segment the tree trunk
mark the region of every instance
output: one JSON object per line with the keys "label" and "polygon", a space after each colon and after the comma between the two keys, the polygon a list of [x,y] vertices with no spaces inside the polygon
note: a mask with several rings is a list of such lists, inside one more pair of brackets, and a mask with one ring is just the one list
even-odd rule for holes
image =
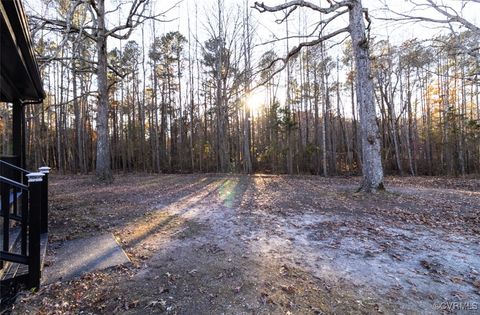
{"label": "tree trunk", "polygon": [[368,40],[365,33],[365,27],[363,19],[363,12],[361,0],[354,0],[350,10],[350,21],[352,45],[356,64],[357,98],[360,114],[363,162],[362,166],[363,176],[363,182],[360,189],[364,191],[368,191],[384,189],[383,180],[383,172],[380,153],[380,136],[376,120],[376,114],[375,112],[373,78],[371,72],[371,66],[368,51]]}
{"label": "tree trunk", "polygon": [[[251,48],[250,25],[250,18],[249,14],[248,1],[244,2],[246,3],[244,22],[243,36],[244,46],[245,72],[245,90],[247,96],[250,91],[250,80],[251,68]],[[251,155],[250,135],[251,131],[251,126],[250,122],[251,120],[249,104],[244,103],[244,107],[245,117],[244,115],[243,132],[244,135],[243,140],[243,162],[244,172],[247,174],[251,174],[253,170],[252,166]]]}
{"label": "tree trunk", "polygon": [[98,25],[98,32],[96,42],[98,59],[97,74],[98,93],[97,116],[97,135],[96,158],[96,175],[99,180],[107,182],[111,182],[113,178],[110,165],[110,154],[108,132],[108,114],[109,110],[107,76],[107,38],[105,32],[105,13],[104,0],[99,0],[97,4],[98,13],[98,17],[97,21]]}

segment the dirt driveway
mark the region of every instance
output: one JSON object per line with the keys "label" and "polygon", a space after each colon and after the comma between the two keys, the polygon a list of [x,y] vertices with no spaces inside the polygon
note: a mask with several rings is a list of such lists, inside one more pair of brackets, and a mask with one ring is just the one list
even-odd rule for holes
{"label": "dirt driveway", "polygon": [[55,247],[62,241],[111,231],[132,260],[132,264],[84,275],[81,279],[43,286],[37,294],[22,294],[14,307],[14,313],[154,314],[397,314],[480,313],[480,179],[424,178],[388,178],[386,185],[389,192],[372,195],[356,194],[359,178],[325,178],[309,176],[287,176],[155,175],[136,174],[132,175],[118,175],[111,186],[97,185],[89,176],[53,176],[51,184],[51,243],[46,263],[55,265]]}

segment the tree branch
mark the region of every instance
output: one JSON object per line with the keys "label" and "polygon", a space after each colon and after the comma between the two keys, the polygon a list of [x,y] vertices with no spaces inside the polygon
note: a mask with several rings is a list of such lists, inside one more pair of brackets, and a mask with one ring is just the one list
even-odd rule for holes
{"label": "tree branch", "polygon": [[[352,5],[352,0],[345,0],[336,2],[329,1],[330,7],[321,7],[310,2],[301,0],[294,0],[286,3],[275,6],[268,6],[263,3],[255,2],[253,8],[257,10],[261,13],[266,12],[275,12],[282,11],[289,8],[294,7],[305,7],[324,14],[329,14],[334,12],[340,8]],[[297,8],[294,8],[292,11]],[[290,12],[286,14],[290,14]]]}
{"label": "tree branch", "polygon": [[268,66],[256,72],[255,76],[256,75],[261,72],[265,71],[273,67],[277,62],[282,61],[283,65],[268,76],[268,78],[263,81],[259,84],[255,86],[252,90],[264,85],[273,77],[280,72],[285,69],[286,65],[289,60],[297,55],[303,48],[315,46],[325,41],[338,35],[346,32],[350,32],[350,27],[345,27],[340,29],[311,41],[301,43],[297,46],[290,50],[286,56],[282,58],[280,57],[272,60]]}

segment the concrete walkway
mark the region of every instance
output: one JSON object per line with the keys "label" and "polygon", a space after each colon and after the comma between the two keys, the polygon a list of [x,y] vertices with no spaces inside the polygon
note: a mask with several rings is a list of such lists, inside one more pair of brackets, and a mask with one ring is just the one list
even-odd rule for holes
{"label": "concrete walkway", "polygon": [[111,233],[103,235],[80,239],[62,242],[57,249],[53,249],[54,253],[53,257],[54,259],[49,265],[44,268],[42,278],[42,282],[46,284],[61,280],[62,281],[67,281],[92,271],[99,270],[131,262],[117,242]]}

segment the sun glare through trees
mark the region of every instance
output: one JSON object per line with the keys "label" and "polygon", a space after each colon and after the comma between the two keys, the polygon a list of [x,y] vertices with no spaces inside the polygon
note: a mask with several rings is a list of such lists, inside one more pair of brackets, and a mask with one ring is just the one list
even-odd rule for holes
{"label": "sun glare through trees", "polygon": [[0,0],[0,314],[462,314],[477,314],[480,306],[480,0],[201,0]]}
{"label": "sun glare through trees", "polygon": [[247,105],[253,116],[258,116],[261,112],[261,111],[265,109],[266,96],[265,93],[256,91],[245,95],[245,101]]}

